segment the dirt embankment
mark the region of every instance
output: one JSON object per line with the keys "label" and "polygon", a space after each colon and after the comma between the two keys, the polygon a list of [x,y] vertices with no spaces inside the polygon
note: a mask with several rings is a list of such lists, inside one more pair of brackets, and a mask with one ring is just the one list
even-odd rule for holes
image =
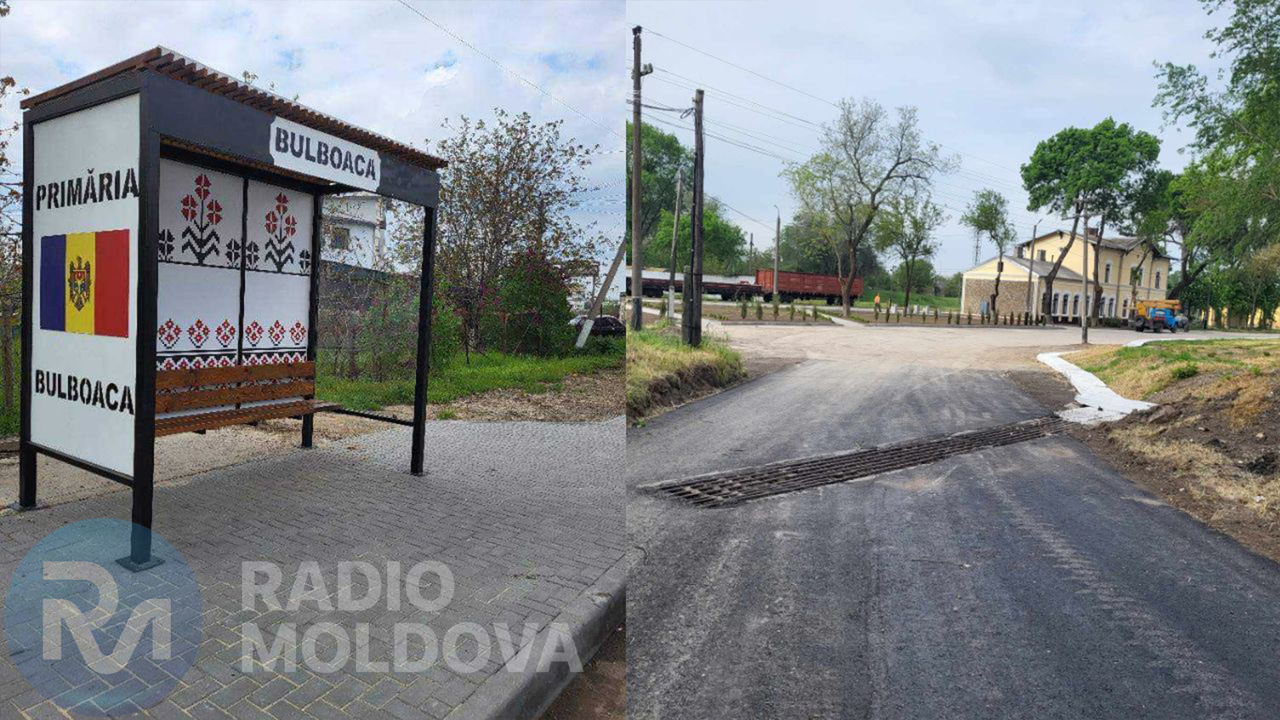
{"label": "dirt embankment", "polygon": [[1199,347],[1182,342],[1139,352],[1135,347],[1084,357],[1081,366],[1096,372],[1116,390],[1160,404],[1156,408],[1115,423],[1079,431],[1080,436],[1130,478],[1174,506],[1235,537],[1258,552],[1280,562],[1280,343],[1255,344],[1229,341],[1206,343]]}
{"label": "dirt embankment", "polygon": [[714,339],[705,336],[702,345],[696,349],[682,344],[669,328],[629,334],[627,352],[626,403],[628,422],[636,422],[699,397],[733,385],[745,378],[746,374],[740,354]]}

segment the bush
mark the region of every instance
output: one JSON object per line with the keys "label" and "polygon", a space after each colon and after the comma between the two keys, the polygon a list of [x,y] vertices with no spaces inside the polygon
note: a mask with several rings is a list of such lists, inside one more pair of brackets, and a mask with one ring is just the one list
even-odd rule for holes
{"label": "bush", "polygon": [[1181,380],[1190,378],[1195,376],[1199,373],[1199,369],[1197,365],[1193,363],[1188,363],[1173,369],[1172,374],[1173,380]]}
{"label": "bush", "polygon": [[569,291],[567,279],[562,271],[534,249],[529,249],[514,256],[501,274],[497,291],[482,300],[481,334],[486,344],[509,353],[529,353],[543,356],[562,355],[570,351],[576,338],[575,330],[569,324],[573,314],[569,301]]}

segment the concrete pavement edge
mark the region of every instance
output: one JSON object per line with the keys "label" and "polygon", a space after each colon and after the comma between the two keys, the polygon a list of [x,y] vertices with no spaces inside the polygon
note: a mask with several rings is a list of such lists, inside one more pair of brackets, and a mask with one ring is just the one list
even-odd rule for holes
{"label": "concrete pavement edge", "polygon": [[[540,716],[576,676],[564,662],[554,662],[546,672],[535,672],[539,660],[535,651],[520,668],[515,665],[517,658],[513,658],[503,669],[488,678],[460,705],[447,715],[447,720],[532,720]],[[611,631],[625,620],[627,574],[627,558],[620,559],[539,632],[531,644],[536,651],[546,645],[553,624],[564,624],[567,628],[582,665],[587,665],[601,647]]]}

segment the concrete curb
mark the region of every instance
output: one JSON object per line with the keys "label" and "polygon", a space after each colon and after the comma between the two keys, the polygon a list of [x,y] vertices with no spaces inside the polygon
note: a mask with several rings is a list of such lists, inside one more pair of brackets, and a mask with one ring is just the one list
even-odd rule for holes
{"label": "concrete curb", "polygon": [[1094,375],[1063,359],[1064,352],[1053,352],[1036,355],[1038,360],[1066,377],[1077,391],[1075,399],[1082,407],[1060,411],[1058,415],[1069,421],[1088,425],[1120,419],[1133,412],[1156,407],[1153,403],[1125,398],[1116,393]]}
{"label": "concrete curb", "polygon": [[533,651],[521,669],[516,665],[518,656],[484,682],[460,705],[447,715],[448,720],[532,720],[540,715],[576,676],[565,662],[554,662],[545,672],[536,672],[540,650],[547,644],[552,624],[565,624],[584,667],[593,658],[611,631],[625,620],[625,599],[627,579],[627,561],[624,557],[619,560],[539,632],[532,643]]}

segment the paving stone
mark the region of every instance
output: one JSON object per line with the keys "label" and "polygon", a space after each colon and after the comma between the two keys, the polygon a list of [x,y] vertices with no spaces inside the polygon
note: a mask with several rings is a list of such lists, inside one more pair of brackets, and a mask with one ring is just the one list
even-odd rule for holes
{"label": "paving stone", "polygon": [[[183,554],[200,584],[204,634],[197,661],[168,699],[145,714],[151,717],[236,718],[240,720],[304,717],[402,720],[445,717],[502,665],[492,623],[507,622],[518,639],[525,621],[544,625],[625,554],[622,421],[601,423],[429,423],[427,433],[425,478],[408,475],[409,430],[397,428],[214,471],[155,488],[155,530]],[[447,564],[455,579],[454,601],[440,612],[424,612],[404,600],[397,611],[381,602],[359,614],[325,610],[321,598],[337,601],[337,561],[364,560],[385,572],[387,560],[399,560],[403,572],[424,559]],[[490,632],[490,662],[478,673],[461,676],[438,665],[421,674],[362,673],[355,666],[355,621],[368,622],[370,660],[391,660],[395,622],[426,623],[440,643],[453,623],[474,622]],[[241,623],[256,623],[269,648],[283,626],[293,625],[299,645],[307,628],[324,621],[337,623],[351,638],[351,661],[336,674],[314,673],[297,653],[297,669],[287,673],[279,661],[270,671],[255,659],[251,671],[242,671]],[[82,519],[129,516],[129,493],[121,492],[55,506],[40,512],[0,517],[0,572],[6,580],[27,550],[55,528]],[[241,563],[247,561],[273,561],[284,571],[278,597],[286,602],[300,563],[318,561],[327,592],[312,592],[295,610],[241,607]],[[47,700],[27,686],[7,653],[0,654],[0,720]],[[68,665],[64,674],[68,688],[92,679]],[[333,657],[332,643],[321,642],[321,658]],[[474,656],[474,644],[463,643],[464,659]],[[416,638],[409,650],[422,649]]]}

